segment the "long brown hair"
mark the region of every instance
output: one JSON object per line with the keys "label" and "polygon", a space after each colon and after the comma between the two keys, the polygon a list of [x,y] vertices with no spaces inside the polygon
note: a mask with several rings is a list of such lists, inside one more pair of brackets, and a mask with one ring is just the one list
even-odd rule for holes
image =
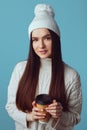
{"label": "long brown hair", "polygon": [[[30,48],[27,62],[25,70],[23,75],[22,76],[20,81],[19,84],[16,96],[16,104],[18,108],[19,109],[25,112],[27,111],[31,112],[32,110],[32,103],[35,98],[36,88],[37,90],[38,81],[40,66],[40,59],[35,53],[32,46],[32,38],[31,36],[30,43]],[[61,47],[60,41],[60,37],[55,33],[53,31],[49,30],[51,34],[52,38],[52,71],[51,82],[49,87],[50,87],[49,91],[49,95],[51,95],[53,99],[57,99],[56,100],[61,102],[63,106],[65,112],[68,108],[68,107],[66,95],[65,89],[64,76],[64,64],[62,60]]]}

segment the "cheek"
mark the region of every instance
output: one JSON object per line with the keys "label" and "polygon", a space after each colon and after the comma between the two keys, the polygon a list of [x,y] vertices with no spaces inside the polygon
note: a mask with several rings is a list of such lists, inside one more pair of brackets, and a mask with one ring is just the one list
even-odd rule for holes
{"label": "cheek", "polygon": [[51,43],[48,47],[49,51],[52,51],[52,45]]}
{"label": "cheek", "polygon": [[34,50],[36,49],[36,45],[34,43],[32,46]]}

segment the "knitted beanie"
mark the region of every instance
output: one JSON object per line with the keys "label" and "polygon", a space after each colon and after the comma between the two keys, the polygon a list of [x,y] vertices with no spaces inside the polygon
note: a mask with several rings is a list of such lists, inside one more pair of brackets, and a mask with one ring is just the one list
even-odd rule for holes
{"label": "knitted beanie", "polygon": [[36,5],[34,12],[35,14],[35,16],[29,26],[28,30],[29,38],[31,33],[34,29],[42,28],[46,28],[51,30],[57,34],[59,37],[60,35],[60,33],[59,28],[54,18],[55,15],[53,10],[51,6],[46,4],[40,4]]}

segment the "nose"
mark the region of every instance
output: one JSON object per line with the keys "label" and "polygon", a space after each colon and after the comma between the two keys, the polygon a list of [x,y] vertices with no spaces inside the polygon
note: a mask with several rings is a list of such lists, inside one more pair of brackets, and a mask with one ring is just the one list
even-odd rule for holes
{"label": "nose", "polygon": [[39,43],[39,47],[42,48],[46,47],[45,46],[43,39],[41,39]]}

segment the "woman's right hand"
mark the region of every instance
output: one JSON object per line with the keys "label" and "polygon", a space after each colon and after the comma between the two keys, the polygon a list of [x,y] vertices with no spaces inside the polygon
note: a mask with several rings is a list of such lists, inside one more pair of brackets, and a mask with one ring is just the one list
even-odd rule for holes
{"label": "woman's right hand", "polygon": [[40,109],[36,107],[36,102],[34,100],[32,104],[33,105],[32,112],[28,113],[27,114],[27,118],[26,116],[27,121],[35,121],[36,120],[45,118],[46,114],[43,113],[43,110]]}

